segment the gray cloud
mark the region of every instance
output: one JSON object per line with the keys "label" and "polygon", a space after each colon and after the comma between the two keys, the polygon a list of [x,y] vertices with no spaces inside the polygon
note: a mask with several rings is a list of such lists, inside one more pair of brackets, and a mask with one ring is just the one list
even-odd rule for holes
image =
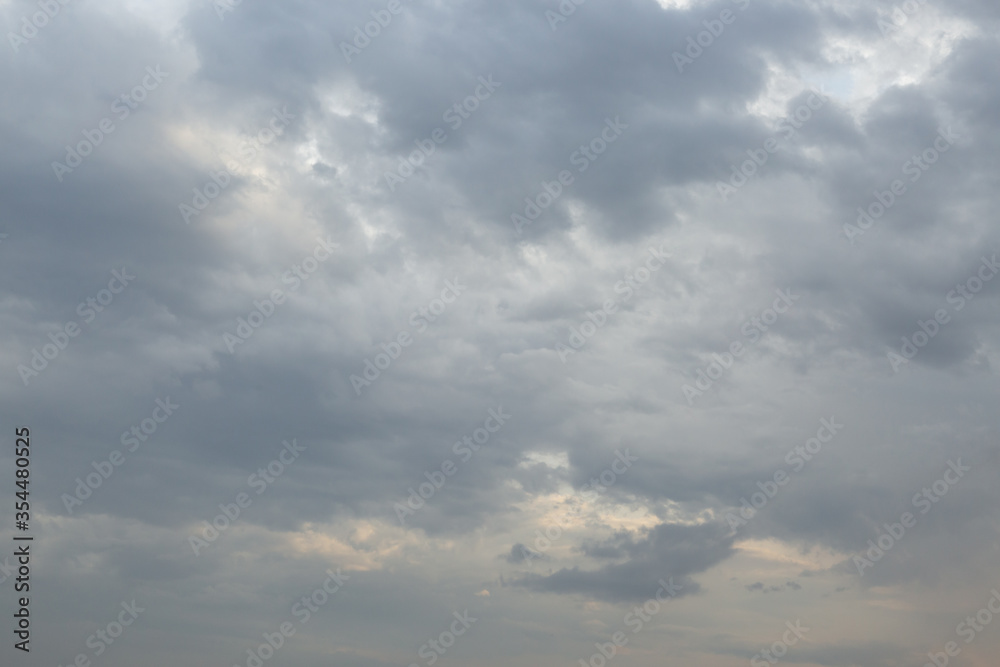
{"label": "gray cloud", "polygon": [[612,541],[614,550],[625,558],[625,562],[606,565],[595,570],[583,570],[578,567],[562,569],[550,575],[525,575],[514,583],[532,590],[566,594],[579,594],[603,600],[618,601],[641,601],[649,598],[659,585],[658,580],[673,577],[686,583],[678,596],[689,595],[698,591],[700,587],[690,579],[690,575],[701,572],[732,555],[732,538],[726,535],[726,529],[720,525],[706,524],[693,526],[660,524],[640,538],[629,534],[616,536]]}
{"label": "gray cloud", "polygon": [[[242,0],[220,16],[215,2],[67,3],[34,31],[25,28],[42,5],[14,0],[0,3],[5,48],[0,59],[0,258],[4,417],[32,431],[31,521],[42,547],[32,563],[38,664],[68,664],[126,600],[149,609],[100,659],[108,666],[240,662],[337,566],[352,579],[274,658],[291,666],[425,664],[418,651],[466,608],[482,618],[442,659],[490,664],[547,663],[585,658],[670,576],[684,590],[628,648],[636,665],[746,659],[776,640],[790,617],[832,619],[786,659],[825,665],[911,665],[942,643],[991,586],[997,548],[996,436],[997,283],[988,280],[974,298],[953,297],[1000,248],[997,230],[999,8],[989,0],[927,2],[891,35],[878,27],[895,5],[841,1],[585,2],[553,31],[546,16],[559,2],[407,2],[349,63],[340,47],[389,3]],[[799,470],[785,458],[832,414],[847,427]],[[958,457],[974,469],[923,515],[913,501]],[[862,575],[854,562],[907,511],[918,523]],[[241,492],[253,500],[199,557],[188,546]],[[726,9],[736,17],[681,73],[673,57]],[[574,178],[519,236],[510,221],[564,171]],[[897,372],[889,358],[942,308],[951,318]],[[385,178],[439,127],[448,135],[393,192]],[[747,348],[692,405],[682,393],[736,342]],[[907,188],[853,243],[844,231],[897,180]],[[780,472],[789,480],[737,531],[724,521]],[[253,483],[293,437],[307,449],[258,495]],[[444,115],[490,76],[501,85],[455,128]],[[477,451],[460,448],[498,404],[514,416]],[[640,460],[595,497],[585,491],[624,448]],[[166,397],[181,407],[131,452],[128,440]],[[52,168],[88,142],[106,118],[115,125],[68,174]],[[593,160],[579,158],[615,118],[628,127]],[[757,328],[779,288],[800,295],[790,311]],[[783,128],[817,89],[830,97],[788,136]],[[123,100],[157,66],[169,74],[133,108]],[[272,140],[247,143],[284,107],[295,118]],[[943,129],[958,137],[933,163],[911,169]],[[717,187],[749,160],[754,173],[724,202]],[[456,276],[468,288],[441,313],[430,305]],[[225,343],[255,311],[264,319],[233,352]],[[669,261],[642,282],[649,247],[669,249]],[[557,351],[588,323],[595,328],[564,362]],[[394,508],[412,492],[425,504],[403,523]],[[320,238],[334,248],[312,273],[306,263]],[[360,396],[352,383],[368,362],[379,372]],[[113,270],[136,276],[104,303]],[[995,655],[997,643],[985,632],[967,654]],[[564,525],[551,550],[536,546],[534,535]],[[782,140],[763,165],[752,160],[772,137]],[[0,467],[12,476],[17,456],[5,448]],[[179,206],[207,204],[186,223]],[[116,450],[125,461],[101,475]],[[240,158],[226,182],[227,155]]]}

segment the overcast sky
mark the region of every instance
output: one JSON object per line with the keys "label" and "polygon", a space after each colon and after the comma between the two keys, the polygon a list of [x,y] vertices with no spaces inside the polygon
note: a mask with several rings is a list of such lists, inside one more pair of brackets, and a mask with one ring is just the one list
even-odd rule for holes
{"label": "overcast sky", "polygon": [[[718,0],[38,0],[0,0],[0,269],[2,290],[0,587],[4,665],[455,667],[766,665],[905,667],[945,660],[960,667],[993,667],[1000,648],[999,594],[1000,502],[998,443],[1000,128],[1000,7],[995,0]],[[31,654],[13,648],[14,576],[15,426],[31,431]]]}

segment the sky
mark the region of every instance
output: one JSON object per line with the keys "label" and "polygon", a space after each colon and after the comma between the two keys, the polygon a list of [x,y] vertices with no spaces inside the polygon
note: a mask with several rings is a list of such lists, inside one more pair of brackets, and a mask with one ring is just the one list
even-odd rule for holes
{"label": "sky", "polygon": [[[614,0],[35,0],[0,0],[0,332],[0,545],[5,666],[480,667],[994,666],[1000,647],[1000,505],[997,386],[1000,351],[997,209],[1000,205],[1000,6],[993,0]],[[30,577],[19,583],[17,550],[28,544]],[[14,633],[26,607],[29,643]]]}

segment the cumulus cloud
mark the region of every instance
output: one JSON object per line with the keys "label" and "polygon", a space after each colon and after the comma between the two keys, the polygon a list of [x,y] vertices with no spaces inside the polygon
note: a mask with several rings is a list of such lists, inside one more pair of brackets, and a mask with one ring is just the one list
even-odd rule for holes
{"label": "cumulus cloud", "polygon": [[[916,664],[986,599],[1000,543],[997,533],[997,302],[1000,8],[991,0],[862,3],[851,0],[683,0],[323,3],[309,0],[42,2],[0,2],[5,49],[0,60],[0,258],[4,417],[32,432],[30,513],[39,548],[31,566],[37,664],[70,664],[79,653],[97,659],[85,641],[134,599],[148,610],[100,659],[107,665],[241,664],[286,619],[299,629],[274,658],[290,665],[425,665],[430,647],[464,611],[479,619],[441,659],[499,665],[584,660],[670,577],[684,588],[627,647],[636,665],[746,660],[781,638],[786,620],[814,622],[825,639],[790,648],[788,659],[827,665]],[[305,623],[292,612],[338,569],[349,578]],[[986,632],[964,651],[971,663],[997,653],[997,642]],[[18,457],[12,446],[0,453],[0,471],[12,480]],[[822,418],[845,425],[832,440],[818,440]],[[13,584],[0,555],[0,589]]]}

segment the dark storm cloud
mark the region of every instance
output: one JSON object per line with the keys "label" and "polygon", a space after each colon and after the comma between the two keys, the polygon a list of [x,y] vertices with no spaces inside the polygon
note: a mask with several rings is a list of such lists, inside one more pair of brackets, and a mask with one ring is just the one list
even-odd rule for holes
{"label": "dark storm cloud", "polygon": [[534,550],[521,543],[517,543],[511,547],[510,552],[503,557],[509,564],[518,564],[531,561],[536,559],[543,560],[549,560],[549,557],[545,554]]}
{"label": "dark storm cloud", "polygon": [[[650,598],[658,580],[673,577],[685,583],[680,595],[688,595],[698,592],[700,588],[689,576],[703,571],[733,554],[733,541],[725,527],[716,524],[688,525],[660,524],[643,536],[621,535],[612,539],[607,546],[614,549],[625,558],[624,562],[606,565],[594,570],[583,570],[578,567],[562,569],[550,575],[526,575],[515,581],[515,585],[542,592],[581,595],[614,602],[639,601]],[[601,553],[600,558],[608,557]]]}

